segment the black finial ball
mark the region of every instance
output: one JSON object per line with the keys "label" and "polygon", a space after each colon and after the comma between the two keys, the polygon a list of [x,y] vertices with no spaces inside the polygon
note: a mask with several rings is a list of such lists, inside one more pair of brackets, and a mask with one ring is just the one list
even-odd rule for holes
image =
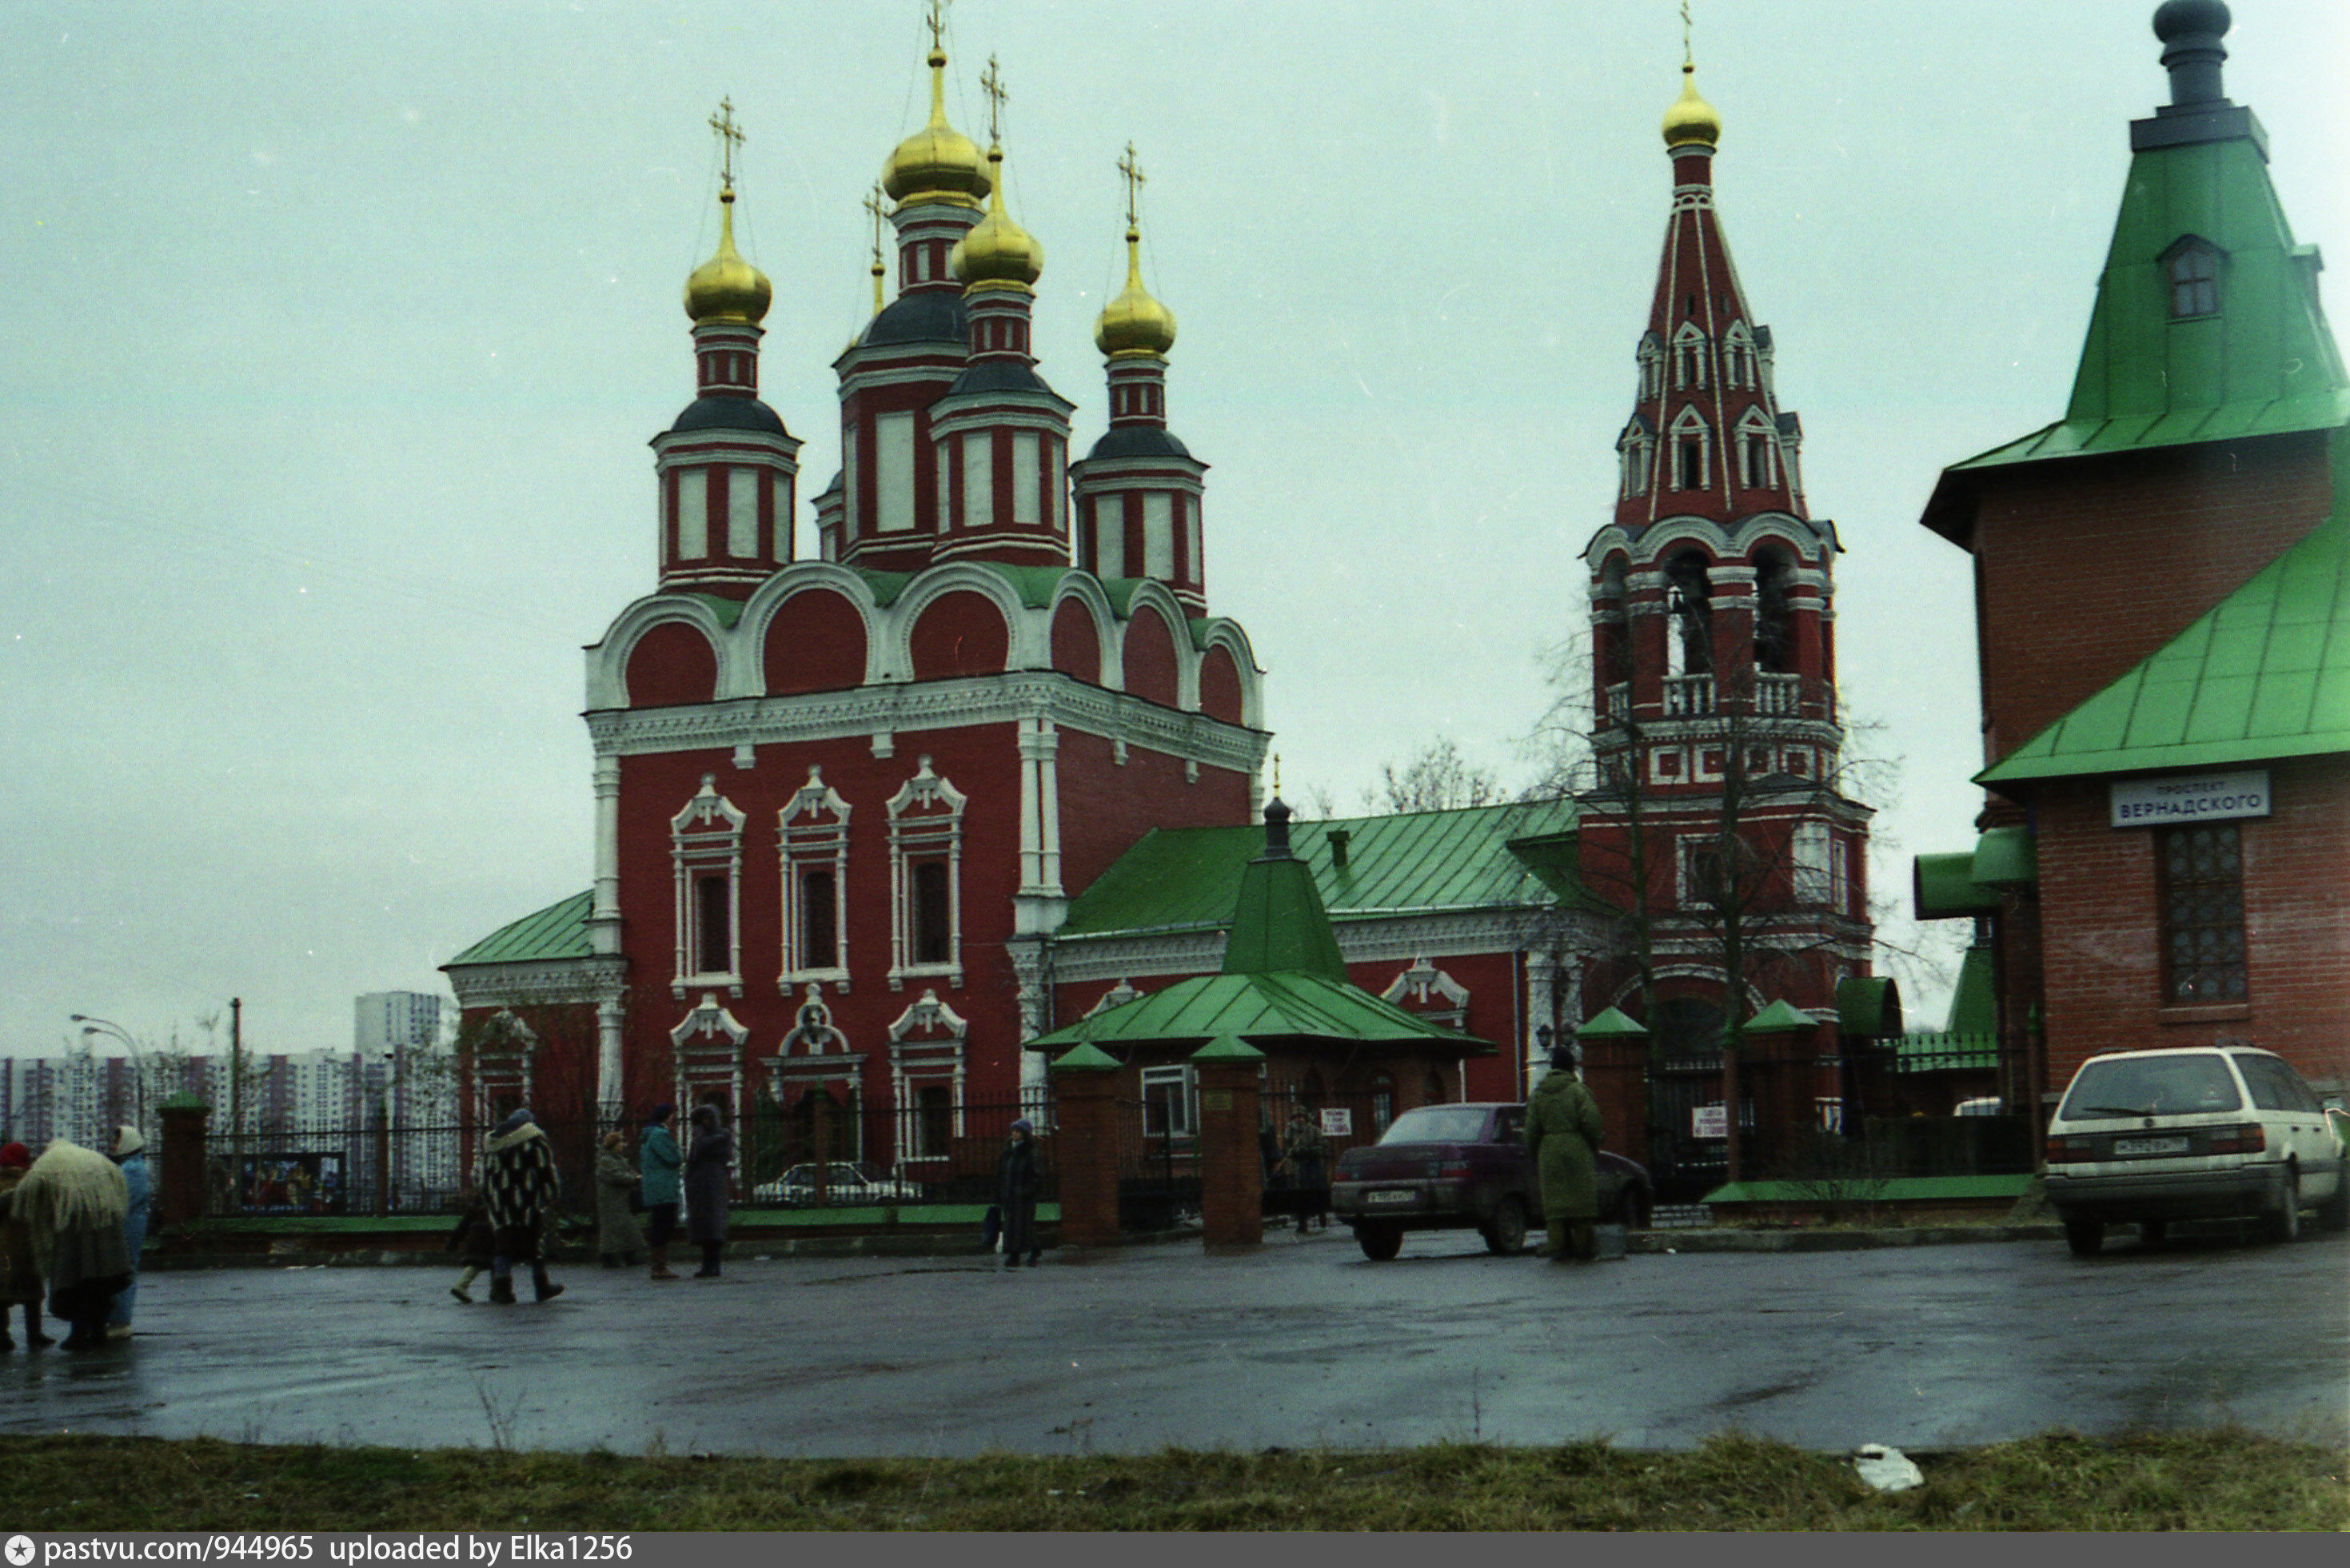
{"label": "black finial ball", "polygon": [[2231,24],[2230,13],[2222,0],[2168,0],[2156,10],[2152,29],[2158,39],[2167,44],[2184,38],[2201,36],[2216,39],[2228,32]]}

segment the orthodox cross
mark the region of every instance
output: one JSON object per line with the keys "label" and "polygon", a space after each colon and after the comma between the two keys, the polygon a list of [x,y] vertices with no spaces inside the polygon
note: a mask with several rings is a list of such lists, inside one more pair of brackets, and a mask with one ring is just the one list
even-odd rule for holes
{"label": "orthodox cross", "polygon": [[732,163],[734,150],[745,140],[744,135],[734,123],[730,98],[722,99],[719,112],[712,117],[709,123],[720,140],[724,164],[723,181],[725,187],[731,191],[733,182]]}
{"label": "orthodox cross", "polygon": [[1682,0],[1679,8],[1684,37],[1684,67],[1693,67],[1693,55],[1691,47],[1691,24],[1690,0]]}
{"label": "orthodox cross", "polygon": [[995,57],[992,54],[981,78],[981,89],[990,101],[990,124],[991,142],[1000,142],[1000,116],[1003,106],[1008,101],[1008,94],[1002,83]]}
{"label": "orthodox cross", "polygon": [[951,0],[928,0],[926,23],[932,36],[933,49],[942,48],[942,36],[946,24],[946,11]]}
{"label": "orthodox cross", "polygon": [[1139,191],[1148,182],[1135,159],[1135,150],[1130,140],[1117,166],[1127,184],[1127,205],[1128,228],[1136,227],[1138,222],[1137,213]]}
{"label": "orthodox cross", "polygon": [[871,266],[875,300],[874,308],[877,316],[883,307],[883,280],[885,273],[881,244],[881,230],[885,213],[883,186],[877,180],[862,204],[864,209],[871,217],[873,233]]}

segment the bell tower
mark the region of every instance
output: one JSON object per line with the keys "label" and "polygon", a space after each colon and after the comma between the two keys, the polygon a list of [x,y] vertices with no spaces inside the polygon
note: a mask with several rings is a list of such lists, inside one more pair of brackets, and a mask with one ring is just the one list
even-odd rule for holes
{"label": "bell tower", "polygon": [[1684,56],[1682,89],[1660,126],[1671,172],[1669,213],[1648,319],[1636,345],[1633,409],[1617,439],[1618,484],[1612,520],[1588,544],[1595,784],[1582,799],[1582,872],[1595,894],[1626,909],[1638,938],[1596,981],[1586,1007],[1641,1006],[1684,984],[1712,1012],[1690,1034],[1709,1039],[1780,999],[1818,1019],[1829,1016],[1839,980],[1867,972],[1871,946],[1863,879],[1869,808],[1844,797],[1833,628],[1834,559],[1841,548],[1833,524],[1808,514],[1799,468],[1800,423],[1776,399],[1772,331],[1756,320],[1733,265],[1716,203],[1711,167],[1721,140],[1721,118],[1696,90],[1694,62]]}

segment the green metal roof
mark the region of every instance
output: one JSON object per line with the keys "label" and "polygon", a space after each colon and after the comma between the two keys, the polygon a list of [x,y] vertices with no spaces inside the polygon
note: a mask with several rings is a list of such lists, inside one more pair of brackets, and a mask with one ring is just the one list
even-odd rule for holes
{"label": "green metal roof", "polygon": [[1922,920],[1959,918],[1996,911],[2000,906],[1997,889],[1976,883],[1971,877],[1974,851],[1915,856],[1913,862],[1914,918]]}
{"label": "green metal roof", "polygon": [[[2065,419],[2049,429],[1957,466],[1980,469],[2030,459],[2336,427],[2350,416],[2350,384],[2318,298],[2316,247],[2296,244],[2254,137],[2246,134],[2143,150],[2134,155]],[[2168,267],[2177,247],[2199,241],[2219,253],[2215,313],[2174,319]]]}
{"label": "green metal roof", "polygon": [[1249,973],[1193,977],[1029,1041],[1026,1049],[1059,1052],[1079,1044],[1202,1043],[1228,1035],[1256,1044],[1280,1041],[1332,1041],[1406,1045],[1442,1045],[1470,1055],[1492,1054],[1492,1043],[1435,1025],[1353,986],[1315,975],[1296,973]]}
{"label": "green metal roof", "polygon": [[1784,1000],[1776,1000],[1739,1027],[1742,1034],[1808,1032],[1817,1028],[1817,1021],[1795,1009]]}
{"label": "green metal roof", "polygon": [[[2034,461],[2340,428],[2350,420],[2350,379],[2319,301],[2317,247],[2296,244],[2271,181],[2256,126],[2246,113],[2235,132],[2177,145],[2150,146],[2135,152],[2065,418],[2056,423],[1947,469],[1924,514],[1927,525],[1963,544],[1971,510],[1971,474]],[[2200,317],[2172,317],[2169,260],[2179,245],[2199,241],[2218,252],[2215,312]]]}
{"label": "green metal roof", "polygon": [[[1393,815],[1291,823],[1294,854],[1310,867],[1317,896],[1331,918],[1341,920],[1423,911],[1522,907],[1553,902],[1550,879],[1522,859],[1513,840],[1547,841],[1572,833],[1576,817],[1571,801],[1555,800]],[[1065,940],[1147,931],[1202,930],[1223,928],[1233,917],[1244,868],[1263,846],[1261,828],[1243,826],[1156,830],[1137,843],[1073,902],[1058,935]],[[1332,834],[1347,834],[1347,866],[1333,866]]]}
{"label": "green metal roof", "polygon": [[592,892],[587,890],[512,923],[460,952],[443,969],[466,965],[588,958],[591,954],[586,923],[592,906]]}
{"label": "green metal roof", "polygon": [[1948,1034],[1993,1035],[1996,1031],[1997,1013],[1992,949],[1985,945],[1970,946],[1962,956],[1957,985],[1954,991],[1945,1031]]}
{"label": "green metal roof", "polygon": [[1291,852],[1284,820],[1268,823],[1266,852],[1253,858],[1243,868],[1222,965],[1224,974],[1305,973],[1343,984],[1347,981],[1346,966],[1309,867]]}
{"label": "green metal roof", "polygon": [[1889,977],[1847,976],[1838,981],[1835,992],[1839,1033],[1851,1038],[1883,1038],[1900,1034],[1903,1025],[1901,1002],[1897,983]]}
{"label": "green metal roof", "polygon": [[2350,752],[2350,444],[2338,433],[2333,441],[2337,499],[2331,517],[2139,665],[1981,774],[1976,781],[1992,786],[2040,779],[2239,763]]}

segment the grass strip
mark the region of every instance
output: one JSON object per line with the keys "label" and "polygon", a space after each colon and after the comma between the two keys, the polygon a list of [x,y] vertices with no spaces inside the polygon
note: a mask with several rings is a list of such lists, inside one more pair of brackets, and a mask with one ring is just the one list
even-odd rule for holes
{"label": "grass strip", "polygon": [[1690,1451],[1643,1452],[1594,1441],[1538,1449],[1459,1443],[1392,1450],[1162,1451],[1149,1455],[833,1460],[297,1446],[76,1436],[0,1438],[0,1517],[18,1530],[729,1531],[742,1530],[1427,1531],[2345,1531],[2350,1524],[2344,1453],[2231,1429],[2090,1438],[2060,1431],[1984,1448],[1918,1455],[1927,1484],[1899,1494],[1872,1491],[1846,1459],[1733,1433]]}

